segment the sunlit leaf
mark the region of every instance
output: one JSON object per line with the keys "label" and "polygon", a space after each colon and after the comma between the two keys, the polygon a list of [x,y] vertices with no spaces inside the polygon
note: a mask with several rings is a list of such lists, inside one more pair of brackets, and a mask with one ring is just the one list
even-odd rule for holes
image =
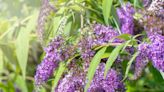
{"label": "sunlit leaf", "polygon": [[23,26],[20,31],[17,39],[16,40],[15,47],[16,45],[16,53],[18,60],[18,62],[22,71],[23,77],[24,78],[25,78],[26,72],[27,61],[28,57],[29,43],[30,37],[30,33],[35,27],[35,25],[37,17],[37,13],[36,13],[32,16],[31,17],[27,24],[25,28]]}
{"label": "sunlit leaf", "polygon": [[97,67],[99,64],[101,60],[102,55],[105,53],[107,47],[103,47],[103,48],[99,50],[93,58],[90,64],[87,75],[87,79],[88,81],[85,87],[85,92],[87,92],[87,90],[89,87],[95,72]]}
{"label": "sunlit leaf", "polygon": [[12,48],[13,44],[11,45],[7,44],[9,45],[5,44],[0,44],[0,47],[2,51],[4,56],[8,58],[6,59],[11,62],[15,62],[16,60],[16,58],[14,57],[14,53],[13,49],[15,48]]}
{"label": "sunlit leaf", "polygon": [[103,14],[106,25],[109,25],[109,21],[108,20],[110,14],[113,1],[114,0],[104,0],[102,1],[102,5],[103,11],[102,9],[103,13]]}
{"label": "sunlit leaf", "polygon": [[130,40],[132,36],[129,34],[122,34],[118,36],[117,37],[117,38],[125,40]]}
{"label": "sunlit leaf", "polygon": [[101,58],[108,58],[110,54],[111,53],[104,53]]}
{"label": "sunlit leaf", "polygon": [[70,34],[72,23],[72,21],[69,21],[66,25],[64,29],[64,34],[69,36]]}

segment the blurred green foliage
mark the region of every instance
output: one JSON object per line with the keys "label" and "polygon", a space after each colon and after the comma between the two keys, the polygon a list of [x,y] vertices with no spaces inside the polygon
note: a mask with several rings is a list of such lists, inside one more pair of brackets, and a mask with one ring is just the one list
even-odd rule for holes
{"label": "blurred green foliage", "polygon": [[13,0],[15,1],[7,0],[0,0],[0,51],[0,92],[14,92],[18,91],[25,92],[32,92],[34,89],[33,81],[34,81],[33,77],[35,72],[36,66],[39,62],[42,51],[41,47],[37,40],[37,37],[35,32],[36,28],[38,13],[40,5],[40,1],[38,0]]}

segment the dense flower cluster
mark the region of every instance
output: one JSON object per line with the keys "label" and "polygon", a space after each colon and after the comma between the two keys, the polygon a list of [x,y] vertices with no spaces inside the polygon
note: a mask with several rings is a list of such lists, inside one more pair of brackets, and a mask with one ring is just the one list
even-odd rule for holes
{"label": "dense flower cluster", "polygon": [[[95,24],[93,27],[95,38],[94,42],[95,41],[94,43],[97,45],[101,45],[105,43],[114,42],[120,42],[118,41],[120,40],[116,39],[113,38],[119,35],[118,31],[114,30],[111,26],[106,26],[99,24]],[[115,41],[110,41],[113,40]]]}
{"label": "dense flower cluster", "polygon": [[142,44],[139,45],[139,49],[140,53],[136,60],[136,64],[135,68],[136,66],[135,73],[135,78],[139,77],[142,71],[148,62],[148,60],[152,61],[152,62],[155,68],[156,67],[158,70],[163,71],[164,71],[164,49],[163,51],[164,45],[164,36],[157,34],[158,35],[154,35],[156,34],[152,35],[148,38],[151,40],[151,43],[147,43],[146,45],[146,43]]}
{"label": "dense flower cluster", "polygon": [[[123,92],[125,91],[125,87],[123,83],[121,81],[122,77],[118,72],[113,69],[109,70],[106,78],[104,78],[104,75],[105,63],[100,63],[97,69],[94,77],[90,87],[89,88],[87,92],[114,92],[116,91]],[[58,86],[55,91],[56,92],[83,92],[84,90],[85,84],[86,80],[85,82],[85,77],[86,77],[84,72],[80,71],[81,72],[77,71],[79,70],[73,69],[73,71],[72,71],[68,74],[60,81]]]}
{"label": "dense flower cluster", "polygon": [[[38,65],[36,72],[35,78],[35,82],[38,86],[39,85],[47,81],[48,78],[52,75],[55,68],[59,66],[58,65],[60,61],[64,61],[70,57],[73,53],[71,50],[72,50],[71,47],[65,47],[64,49],[61,47],[65,46],[62,44],[64,44],[64,40],[62,36],[59,36],[55,38],[55,40],[54,38],[52,42],[50,42],[49,46],[46,48],[45,49],[46,54],[43,60],[40,65]],[[70,49],[67,49],[68,48]]]}
{"label": "dense flower cluster", "polygon": [[[141,24],[142,25],[143,25],[145,32],[146,30],[147,35],[150,40],[150,43],[143,43],[138,46],[138,51],[140,51],[140,53],[136,59],[135,66],[135,70],[134,79],[136,79],[141,75],[142,71],[146,65],[147,65],[148,61],[152,61],[153,65],[160,71],[164,71],[163,63],[164,59],[164,53],[162,49],[164,46],[163,42],[164,36],[162,36],[164,33],[164,27],[163,25],[164,21],[163,14],[161,14],[164,9],[162,9],[164,8],[160,5],[164,2],[161,0],[162,1],[158,0],[143,0],[144,2],[145,7],[147,7],[146,11],[148,12],[143,14],[143,20]],[[151,13],[153,13],[154,11],[155,15]],[[152,11],[150,12],[147,11]]]}
{"label": "dense flower cluster", "polygon": [[[142,45],[140,49],[142,49],[139,51],[143,52],[144,58],[142,58],[143,61],[145,57],[149,59],[158,70],[164,71],[163,63],[164,61],[164,56],[163,54],[164,52],[162,48],[164,47],[163,40],[164,38],[163,33],[164,29],[162,28],[164,28],[163,23],[164,21],[163,14],[161,14],[164,9],[163,8],[161,5],[163,2],[163,0],[159,1],[161,0],[153,0],[152,2],[149,0],[147,0],[147,3],[150,3],[148,9],[146,10],[151,11],[157,13],[154,16],[150,14],[144,14],[143,18],[145,23],[143,23],[144,27],[145,32],[146,30],[147,35],[151,42],[152,43],[142,44]],[[143,62],[139,61],[142,63],[145,63]]]}
{"label": "dense flower cluster", "polygon": [[84,66],[85,70],[86,69],[89,67],[89,63],[94,55],[95,53],[96,52],[92,50],[93,45],[93,41],[94,41],[92,37],[88,36],[90,37],[84,37],[84,38],[80,40],[79,44],[80,52],[82,59],[86,62]]}
{"label": "dense flower cluster", "polygon": [[145,16],[144,14],[144,22],[147,22],[145,23],[141,23],[144,25],[144,29],[147,33],[149,37],[149,35],[157,34],[161,34],[162,36],[163,32],[163,23],[164,19],[160,18],[161,17],[157,17],[150,15],[146,14]]}
{"label": "dense flower cluster", "polygon": [[164,9],[163,4],[164,6],[164,0],[152,0],[152,2],[149,7],[148,10],[148,11],[152,12],[157,16],[163,17],[164,19]]}
{"label": "dense flower cluster", "polygon": [[147,53],[148,45],[149,44],[144,43],[142,45],[141,43],[138,47],[138,51],[141,52],[139,54],[136,58],[135,65],[135,69],[134,73],[133,80],[135,80],[141,76],[143,70],[148,63],[148,57],[147,59],[148,51]]}
{"label": "dense flower cluster", "polygon": [[150,44],[150,48],[148,50],[149,54],[148,52],[149,57],[152,61],[154,66],[159,70],[160,70],[164,72],[164,48],[163,50],[164,46],[164,36],[160,35],[153,35],[149,37],[152,43]]}
{"label": "dense flower cluster", "polygon": [[121,40],[113,38],[119,35],[117,31],[115,30],[110,26],[106,26],[99,24],[94,24],[93,26],[93,30],[90,35],[89,33],[88,36],[85,36],[80,40],[79,45],[80,50],[82,59],[86,62],[87,62],[85,66],[87,68],[89,65],[90,60],[91,60],[95,53],[96,52],[92,50],[93,47],[97,45],[101,45],[106,44],[110,42],[121,42]]}
{"label": "dense flower cluster", "polygon": [[39,64],[36,71],[37,71],[35,77],[35,83],[36,85],[40,85],[48,80],[48,79],[53,73],[54,68],[56,68],[56,66],[55,62],[51,61],[48,61],[48,59],[44,59],[41,63],[42,64]]}
{"label": "dense flower cluster", "polygon": [[114,69],[110,69],[107,74],[106,78],[104,78],[105,63],[100,63],[98,68],[97,69],[94,77],[91,84],[89,90],[88,88],[88,92],[114,92],[118,91],[120,92],[124,92],[125,90],[124,84],[121,82],[122,78],[122,76],[117,73]]}
{"label": "dense flower cluster", "polygon": [[121,27],[121,31],[122,33],[133,34],[134,27],[134,23],[133,14],[135,13],[134,8],[129,4],[131,3],[127,3],[126,6],[122,6],[122,7],[117,9],[117,13],[120,21]]}
{"label": "dense flower cluster", "polygon": [[85,80],[84,72],[82,70],[78,70],[77,68],[73,69],[64,77],[64,78],[59,81],[58,86],[55,90],[54,92],[83,92],[85,86],[85,82],[84,78]]}

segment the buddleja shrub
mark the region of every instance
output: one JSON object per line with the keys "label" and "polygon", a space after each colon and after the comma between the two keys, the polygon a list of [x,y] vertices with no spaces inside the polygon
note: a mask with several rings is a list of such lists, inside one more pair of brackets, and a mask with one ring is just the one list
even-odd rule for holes
{"label": "buddleja shrub", "polygon": [[[63,2],[62,1],[50,2],[47,0],[42,0],[42,5],[39,16],[38,21],[38,31],[39,37],[45,51],[45,55],[42,61],[38,66],[36,70],[35,81],[36,88],[43,85],[49,80],[52,87],[52,91],[57,92],[117,92],[123,92],[127,90],[125,81],[137,80],[142,74],[143,70],[147,67],[148,63],[152,64],[162,75],[164,71],[164,25],[163,6],[164,0],[143,0],[143,4],[141,6],[139,0],[134,0],[134,4],[127,2],[122,2],[110,0],[98,1],[91,0],[85,1],[78,1],[70,0]],[[133,71],[130,74],[133,76],[129,76],[129,71]],[[138,5],[135,3],[138,2]]]}

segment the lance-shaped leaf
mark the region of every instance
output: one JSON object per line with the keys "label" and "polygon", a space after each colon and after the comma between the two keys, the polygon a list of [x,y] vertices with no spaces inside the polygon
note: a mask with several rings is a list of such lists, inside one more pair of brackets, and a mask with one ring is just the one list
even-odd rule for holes
{"label": "lance-shaped leaf", "polygon": [[16,40],[16,44],[15,42],[16,48],[16,53],[18,61],[19,64],[23,75],[24,80],[25,78],[26,72],[26,68],[28,56],[29,45],[30,37],[30,33],[35,27],[36,20],[37,18],[36,19],[37,14],[35,14],[32,16],[31,17],[26,26],[27,27],[22,27],[20,31],[17,39]]}
{"label": "lance-shaped leaf", "polygon": [[55,89],[63,73],[66,68],[64,62],[61,62],[60,64],[57,72],[53,83],[52,92],[54,92]]}
{"label": "lance-shaped leaf", "polygon": [[87,75],[87,79],[88,81],[85,87],[85,92],[87,92],[87,90],[89,87],[92,80],[97,67],[99,64],[101,60],[102,55],[105,53],[107,47],[103,47],[103,48],[99,50],[93,58],[90,64]]}
{"label": "lance-shaped leaf", "polygon": [[122,44],[118,46],[112,51],[112,52],[109,57],[106,63],[104,75],[105,78],[106,76],[108,71],[111,67],[119,54],[120,50],[122,49],[124,45]]}
{"label": "lance-shaped leaf", "polygon": [[134,61],[137,56],[138,56],[139,52],[135,52],[137,53],[134,53],[133,57],[131,58],[127,65],[125,75],[123,79],[123,81],[127,78],[129,71],[133,61]]}

